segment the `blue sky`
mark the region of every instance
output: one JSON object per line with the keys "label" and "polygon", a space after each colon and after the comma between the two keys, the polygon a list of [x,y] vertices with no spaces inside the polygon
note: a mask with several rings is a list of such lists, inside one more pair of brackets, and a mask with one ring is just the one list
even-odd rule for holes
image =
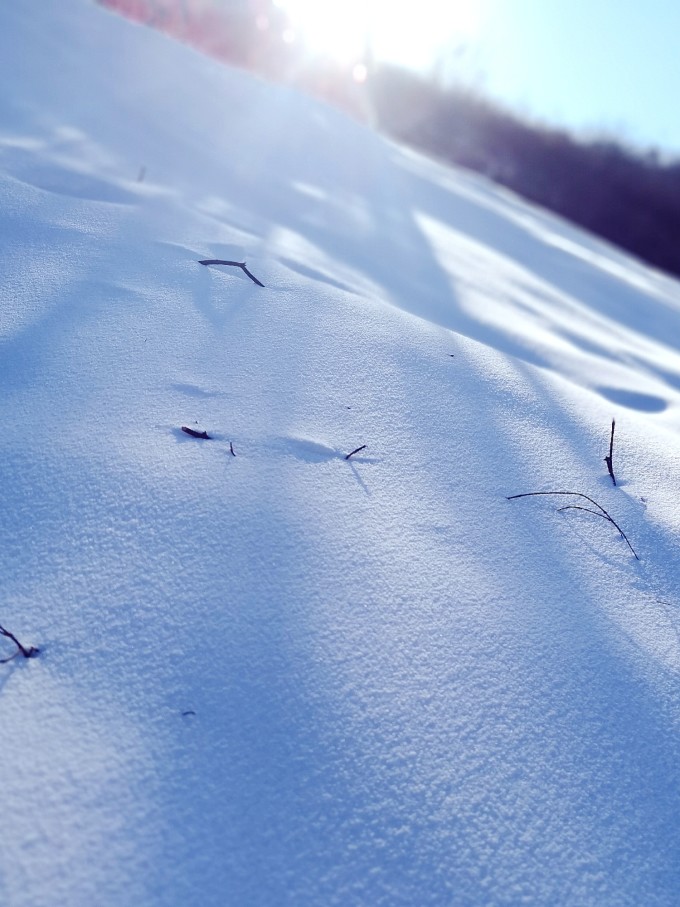
{"label": "blue sky", "polygon": [[465,43],[469,51],[457,59],[468,79],[521,112],[550,123],[592,133],[614,135],[643,147],[656,147],[680,155],[680,0],[425,0],[276,0],[292,17],[294,31],[300,31],[308,45],[343,60],[363,51],[368,31],[376,56],[419,69],[432,67],[435,57],[451,76],[456,70],[450,62],[455,47]]}
{"label": "blue sky", "polygon": [[485,0],[485,13],[480,24],[474,60],[482,75],[480,84],[490,93],[527,113],[556,124],[617,133],[636,144],[680,152],[680,0],[635,0],[571,0],[557,3],[551,0]]}

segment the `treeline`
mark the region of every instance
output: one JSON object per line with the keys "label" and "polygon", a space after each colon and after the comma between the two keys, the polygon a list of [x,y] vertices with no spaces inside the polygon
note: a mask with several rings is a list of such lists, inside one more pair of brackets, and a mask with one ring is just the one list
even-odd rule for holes
{"label": "treeline", "polygon": [[471,90],[460,87],[445,88],[409,72],[392,67],[382,67],[374,73],[370,88],[373,107],[380,128],[402,141],[445,160],[473,169],[618,245],[650,263],[675,275],[680,275],[680,160],[665,161],[655,152],[642,153],[613,140],[580,141],[568,132],[532,124],[506,111]]}
{"label": "treeline", "polygon": [[653,151],[642,153],[614,140],[581,140],[566,131],[532,124],[467,88],[446,85],[393,66],[368,64],[368,79],[360,88],[351,82],[351,69],[341,69],[311,56],[303,46],[285,39],[290,26],[284,11],[271,0],[105,0],[99,1],[130,17],[167,32],[233,64],[251,69],[272,78],[290,79],[293,72],[298,83],[361,116],[369,109],[372,123],[386,133],[437,158],[475,170],[610,241],[659,268],[680,277],[680,160],[666,161]]}

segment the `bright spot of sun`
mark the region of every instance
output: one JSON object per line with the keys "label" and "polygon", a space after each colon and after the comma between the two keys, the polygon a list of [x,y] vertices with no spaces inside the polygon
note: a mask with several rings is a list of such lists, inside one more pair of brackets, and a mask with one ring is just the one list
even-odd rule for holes
{"label": "bright spot of sun", "polygon": [[349,63],[362,57],[369,47],[372,54],[377,58],[415,67],[424,67],[433,62],[437,55],[453,43],[468,40],[474,36],[480,24],[482,0],[419,0],[411,3],[392,0],[276,0],[277,4],[287,12],[295,29],[309,48],[317,53],[329,55],[341,62]]}
{"label": "bright spot of sun", "polygon": [[352,73],[355,82],[360,84],[366,81],[368,73],[366,65],[358,63],[354,65]]}

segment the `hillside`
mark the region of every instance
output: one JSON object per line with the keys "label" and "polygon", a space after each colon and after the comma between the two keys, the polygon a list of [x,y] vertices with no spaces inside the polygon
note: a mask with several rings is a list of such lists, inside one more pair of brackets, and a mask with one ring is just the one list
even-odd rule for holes
{"label": "hillside", "polygon": [[440,57],[429,74],[374,59],[368,48],[365,57],[369,79],[359,86],[353,78],[352,65],[321,56],[302,41],[290,43],[284,37],[293,24],[287,16],[285,5],[269,0],[95,0],[104,6],[185,42],[222,61],[276,80],[291,83],[369,123],[397,141],[445,163],[462,166],[489,178],[518,195],[561,216],[674,277],[680,277],[680,163],[676,156],[655,148],[641,149],[608,130],[598,135],[577,133],[536,120],[505,106],[465,77],[464,47]]}
{"label": "hillside", "polygon": [[544,207],[677,278],[680,274],[680,161],[654,149],[642,150],[629,145],[623,139],[605,135],[587,137],[528,119],[464,84],[441,86],[431,80],[394,67],[381,67],[370,82],[370,101],[374,121],[392,137],[448,163],[458,164],[479,172],[531,202]]}
{"label": "hillside", "polygon": [[[409,153],[319,102],[228,68],[83,0],[26,0],[0,6],[0,231],[0,375],[3,389],[0,625],[40,653],[0,664],[0,794],[6,830],[0,839],[0,903],[13,907],[211,907],[264,905],[673,905],[679,888],[680,541],[676,491],[680,474],[680,285],[487,181]],[[507,497],[535,491],[578,491],[604,508],[630,541],[607,519],[565,505],[594,506],[581,497]],[[614,486],[604,466],[614,417]],[[261,287],[239,267],[198,263],[210,259],[244,262]]]}

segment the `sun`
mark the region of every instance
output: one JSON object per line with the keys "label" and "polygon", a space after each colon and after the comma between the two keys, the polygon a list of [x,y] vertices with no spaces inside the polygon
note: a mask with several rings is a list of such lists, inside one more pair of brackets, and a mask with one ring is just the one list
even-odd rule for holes
{"label": "sun", "polygon": [[376,58],[415,68],[427,67],[448,45],[473,38],[480,24],[483,0],[421,0],[411,3],[396,3],[392,0],[276,0],[277,4],[288,13],[295,33],[312,52],[329,56],[345,64],[363,58],[368,50]]}

